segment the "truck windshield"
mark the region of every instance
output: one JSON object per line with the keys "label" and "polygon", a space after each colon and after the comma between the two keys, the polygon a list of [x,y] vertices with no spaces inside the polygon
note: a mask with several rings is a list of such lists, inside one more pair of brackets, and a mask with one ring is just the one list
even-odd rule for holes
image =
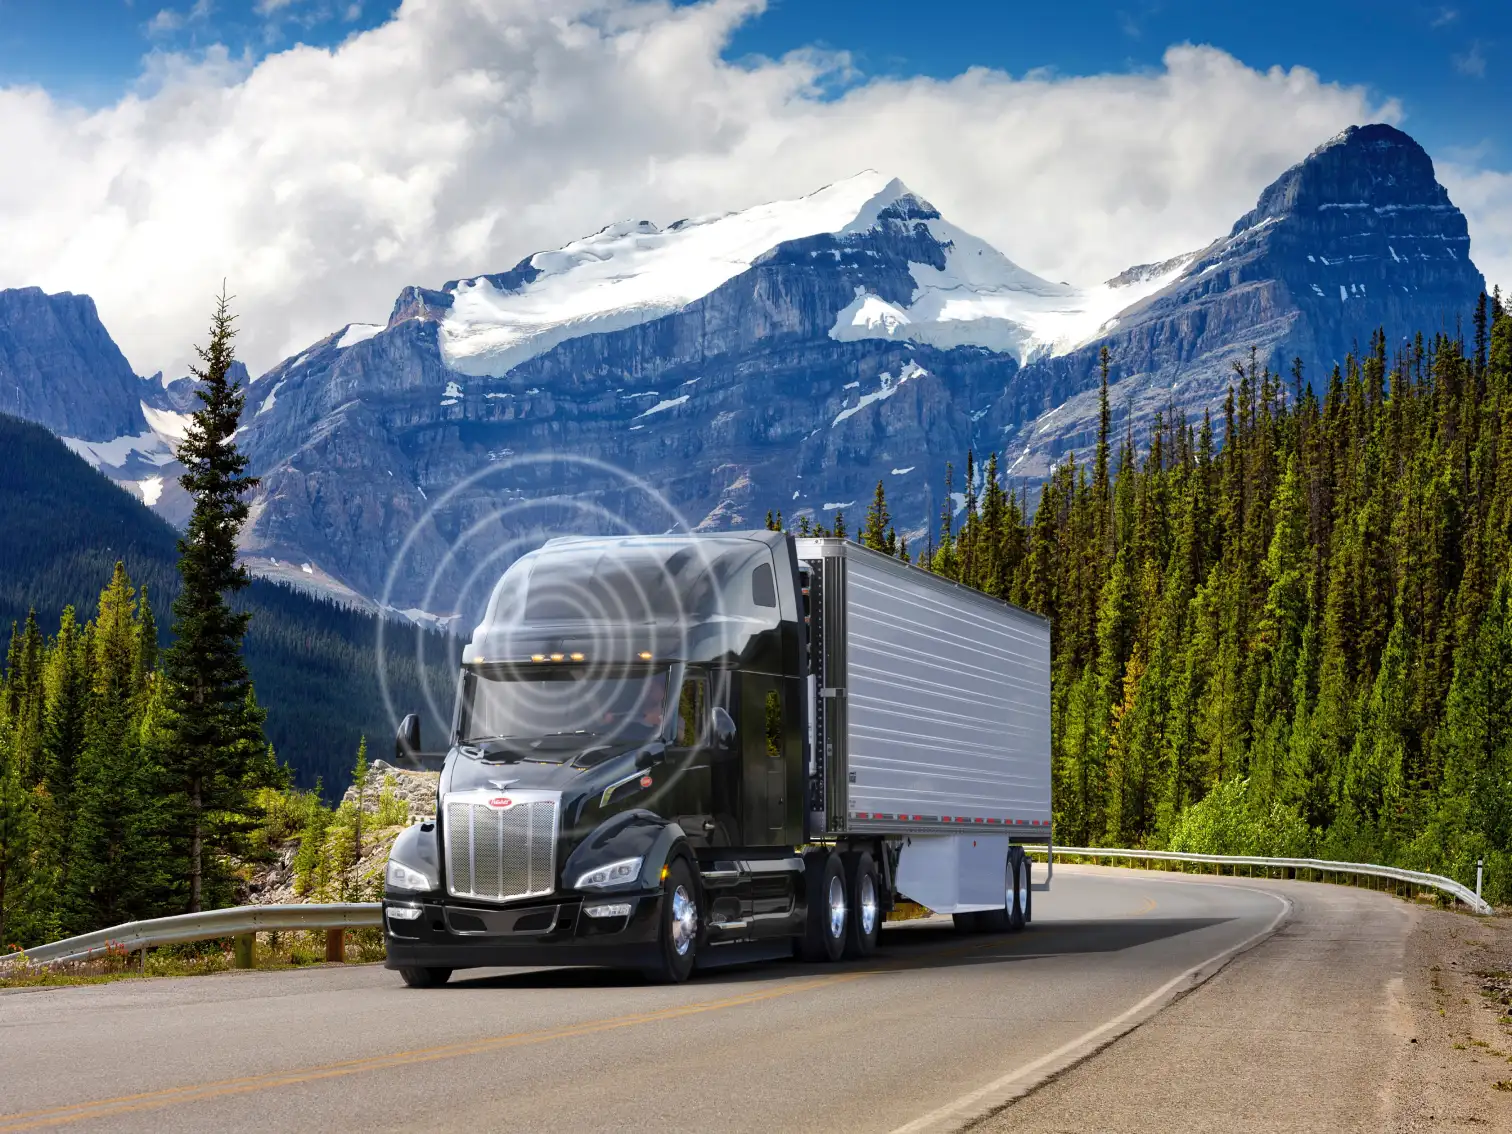
{"label": "truck windshield", "polygon": [[587,667],[552,667],[549,672],[473,670],[468,682],[461,729],[464,744],[494,740],[537,740],[578,736],[637,743],[654,739],[662,733],[667,691],[667,672],[588,673]]}

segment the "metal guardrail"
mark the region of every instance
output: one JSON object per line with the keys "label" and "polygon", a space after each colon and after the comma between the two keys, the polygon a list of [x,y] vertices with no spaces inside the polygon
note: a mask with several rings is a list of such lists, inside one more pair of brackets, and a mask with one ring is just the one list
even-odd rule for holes
{"label": "metal guardrail", "polygon": [[[160,946],[261,932],[369,928],[382,925],[381,902],[245,906],[132,922],[62,940],[0,957],[0,968],[14,963],[53,964],[84,960],[115,950],[129,953]],[[1321,874],[1350,874],[1386,878],[1441,890],[1479,914],[1492,914],[1492,907],[1467,887],[1445,876],[1378,865],[1307,859],[1195,854],[1119,848],[1047,847],[1031,845],[1023,847],[1027,853],[1084,858],[1109,858],[1312,871]]]}
{"label": "metal guardrail", "polygon": [[[1490,915],[1493,908],[1465,885],[1440,875],[1379,865],[1310,859],[1194,854],[1149,850],[1102,848],[1054,847],[1049,850],[1051,855],[1087,858],[1114,858],[1216,865],[1263,867],[1269,869],[1305,870],[1327,874],[1349,874],[1385,878],[1438,889],[1462,902],[1477,914]],[[1047,848],[1027,844],[1024,849],[1029,853],[1040,853]]]}
{"label": "metal guardrail", "polygon": [[381,902],[364,903],[298,904],[235,907],[133,922],[84,934],[0,957],[0,968],[16,963],[51,964],[79,961],[106,954],[111,950],[131,952],[155,947],[259,932],[342,929],[379,927],[382,923]]}

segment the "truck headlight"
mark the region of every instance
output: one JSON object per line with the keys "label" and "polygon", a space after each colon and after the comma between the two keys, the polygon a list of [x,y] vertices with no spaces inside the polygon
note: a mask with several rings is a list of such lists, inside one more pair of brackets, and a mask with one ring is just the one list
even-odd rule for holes
{"label": "truck headlight", "polygon": [[642,857],[636,857],[613,862],[586,872],[579,877],[575,885],[574,889],[604,889],[630,885],[638,879],[643,861]]}
{"label": "truck headlight", "polygon": [[428,892],[435,889],[435,882],[425,874],[391,858],[387,864],[386,883],[389,888],[403,891]]}

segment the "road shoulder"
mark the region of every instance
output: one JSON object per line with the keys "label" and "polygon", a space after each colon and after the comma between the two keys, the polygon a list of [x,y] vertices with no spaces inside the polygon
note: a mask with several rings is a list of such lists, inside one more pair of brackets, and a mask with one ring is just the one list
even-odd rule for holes
{"label": "road shoulder", "polygon": [[1413,906],[1385,894],[1332,885],[1255,882],[1292,898],[1296,909],[1288,923],[1270,939],[1235,959],[1214,978],[1096,1055],[972,1127],[975,1131],[1043,1134],[1204,1132],[1411,1131],[1457,1128],[1512,1130],[1512,1093],[1492,1084],[1512,1077],[1512,1031],[1500,1019],[1509,1005],[1491,1002],[1512,994],[1512,979],[1487,974],[1512,972],[1509,924]]}

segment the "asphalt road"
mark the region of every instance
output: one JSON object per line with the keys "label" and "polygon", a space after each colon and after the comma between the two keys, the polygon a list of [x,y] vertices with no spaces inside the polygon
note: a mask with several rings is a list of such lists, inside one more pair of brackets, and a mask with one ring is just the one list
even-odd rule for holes
{"label": "asphalt road", "polygon": [[[635,977],[580,969],[478,970],[434,991],[406,990],[396,975],[373,965],[121,982],[100,986],[0,991],[0,1133],[65,1126],[104,1130],[655,1129],[709,1131],[948,1129],[997,1105],[1159,1012],[1169,1000],[1283,923],[1300,888],[1061,868],[1051,892],[1036,894],[1035,923],[1016,936],[959,936],[936,919],[887,928],[877,957],[863,963],[825,966],[778,962],[707,972],[681,987],[646,986]],[[1319,909],[1330,909],[1329,887],[1309,887]]]}

